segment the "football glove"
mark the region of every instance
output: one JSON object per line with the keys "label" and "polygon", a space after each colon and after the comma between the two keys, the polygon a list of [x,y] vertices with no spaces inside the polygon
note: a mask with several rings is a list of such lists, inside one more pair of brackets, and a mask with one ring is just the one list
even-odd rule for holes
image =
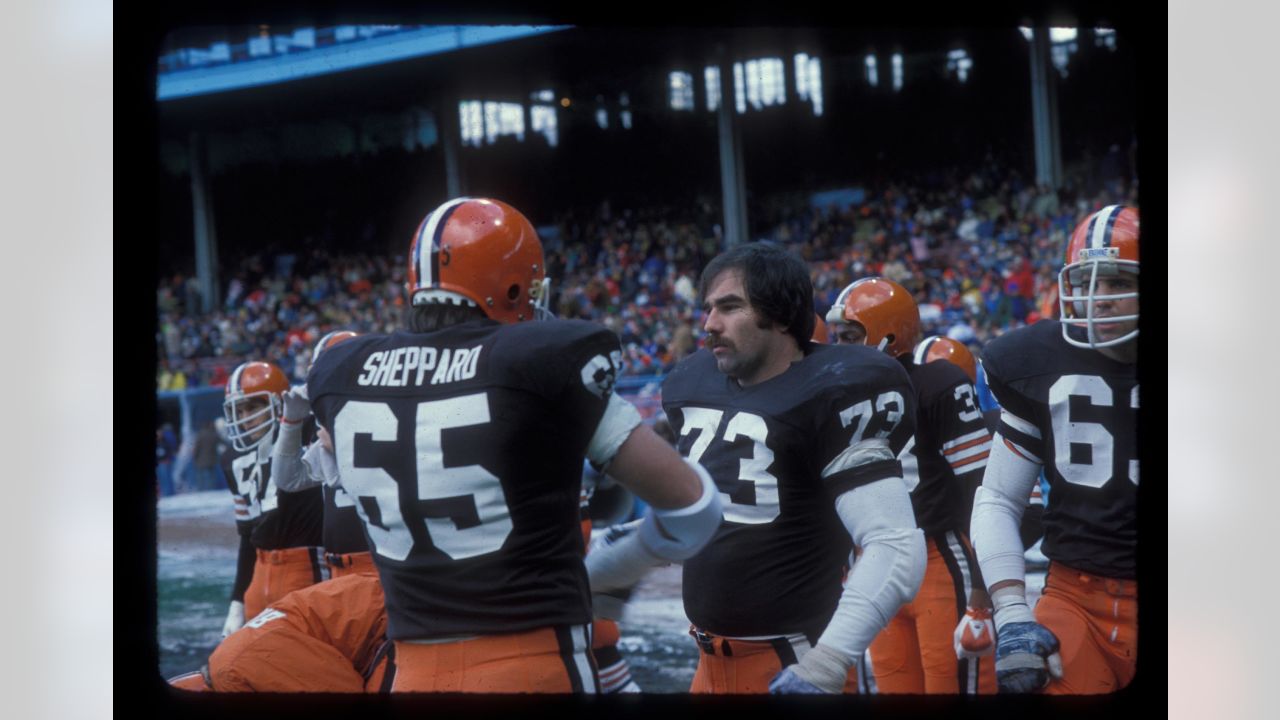
{"label": "football glove", "polygon": [[1026,693],[1039,691],[1049,684],[1051,678],[1062,679],[1062,666],[1059,652],[1059,640],[1046,628],[1037,622],[1009,622],[999,627],[996,648],[996,670],[999,693]]}
{"label": "football glove", "polygon": [[311,408],[307,392],[306,384],[292,387],[281,395],[284,407],[283,416],[283,422],[290,424],[299,424],[311,414]]}
{"label": "football glove", "polygon": [[995,631],[991,609],[968,607],[953,634],[954,645],[958,659],[976,658],[992,655],[995,648]]}
{"label": "football glove", "polygon": [[226,619],[222,631],[221,637],[224,639],[244,625],[245,619],[245,612],[243,602],[234,600],[230,604]]}

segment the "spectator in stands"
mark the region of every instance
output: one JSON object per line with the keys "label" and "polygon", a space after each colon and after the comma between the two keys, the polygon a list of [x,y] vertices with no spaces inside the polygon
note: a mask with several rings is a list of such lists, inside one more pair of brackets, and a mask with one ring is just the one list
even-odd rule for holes
{"label": "spectator in stands", "polygon": [[214,427],[214,423],[211,418],[203,424],[197,434],[195,440],[193,462],[195,473],[195,486],[197,490],[214,490],[224,488],[226,484],[220,467],[219,458],[224,447]]}
{"label": "spectator in stands", "polygon": [[163,426],[156,429],[156,467],[157,489],[159,496],[170,496],[174,494],[175,490],[173,481],[172,468],[173,459],[176,452],[176,443],[171,442],[172,432],[166,434]]}
{"label": "spectator in stands", "polygon": [[[810,259],[816,305],[828,306],[840,289],[859,277],[876,274],[894,277],[921,302],[943,308],[921,331],[940,335],[959,325],[980,341],[1023,323],[1054,303],[1044,299],[1055,290],[1059,249],[1081,214],[1126,198],[1082,195],[1079,180],[1061,190],[1025,182],[1017,171],[1002,169],[994,158],[976,169],[938,168],[923,177],[903,176],[867,189],[865,200],[852,206],[812,208],[801,193],[752,203],[753,236],[766,235]],[[336,326],[372,332],[393,330],[403,306],[402,259],[363,255],[332,256],[317,243],[344,228],[323,226],[306,231],[315,239],[291,264],[270,251],[245,258],[229,271],[223,309],[203,315],[187,291],[195,279],[176,273],[157,288],[159,340],[164,352],[156,384],[163,389],[221,382],[227,370],[250,356],[267,357],[299,377],[298,339],[318,337]],[[692,282],[707,260],[721,250],[715,228],[719,209],[701,197],[687,207],[609,205],[568,209],[552,221],[560,230],[558,248],[546,254],[557,315],[601,322],[620,319],[615,329],[637,347],[627,372],[662,372],[697,345]],[[349,231],[359,234],[364,225],[354,223]],[[1137,180],[1122,185],[1132,194]]]}

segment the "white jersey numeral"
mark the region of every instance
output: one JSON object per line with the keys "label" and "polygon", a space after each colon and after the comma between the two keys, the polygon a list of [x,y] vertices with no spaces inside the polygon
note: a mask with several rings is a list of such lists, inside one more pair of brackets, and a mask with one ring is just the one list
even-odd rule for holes
{"label": "white jersey numeral", "polygon": [[734,522],[753,524],[768,523],[780,513],[778,480],[766,470],[774,461],[774,452],[766,446],[768,430],[763,418],[752,413],[739,412],[726,424],[725,441],[733,442],[742,435],[754,442],[752,454],[740,460],[739,469],[739,480],[754,484],[754,505],[731,503],[727,495],[721,492],[725,519]]}
{"label": "white jersey numeral", "polygon": [[962,404],[958,417],[963,422],[970,422],[982,419],[982,414],[976,405],[974,398],[974,388],[966,382],[954,388],[954,398]]}
{"label": "white jersey numeral", "polygon": [[856,419],[858,423],[850,439],[850,446],[867,438],[866,432],[871,419],[877,415],[883,416],[878,424],[879,428],[870,438],[888,438],[900,422],[904,412],[905,404],[903,396],[898,391],[888,391],[877,396],[874,404],[875,412],[872,411],[873,405],[871,399],[865,399],[838,413],[843,427],[848,427]]}
{"label": "white jersey numeral", "polygon": [[[490,420],[487,394],[482,393],[444,400],[418,403],[415,421],[414,448],[417,501],[449,501],[447,508],[425,511],[424,524],[434,546],[453,559],[468,558],[499,550],[514,528],[499,478],[478,465],[445,468],[441,438],[443,429],[487,424]],[[397,438],[398,421],[386,403],[352,401],[346,404],[334,420],[336,452],[342,489],[354,497],[371,497],[378,507],[382,523],[373,524],[359,502],[354,504],[378,553],[394,560],[407,559],[414,541],[400,509],[399,485],[384,469],[354,466],[354,440],[357,433],[370,435],[373,441],[390,442]]]}
{"label": "white jersey numeral", "polygon": [[418,461],[417,490],[418,500],[434,500],[469,495],[476,508],[476,516],[469,523],[457,517],[426,517],[425,522],[435,547],[454,559],[468,558],[498,550],[506,540],[513,528],[509,510],[499,478],[478,465],[445,468],[441,439],[442,429],[488,424],[490,420],[487,396],[482,393],[438,401],[419,403],[417,411],[417,429],[415,435]]}
{"label": "white jersey numeral", "polygon": [[373,441],[390,442],[396,439],[398,421],[388,405],[378,402],[351,401],[346,404],[334,419],[334,444],[341,485],[351,496],[372,498],[378,509],[381,523],[373,524],[361,503],[355,503],[357,514],[365,525],[376,553],[401,562],[407,558],[413,544],[410,532],[401,515],[398,484],[384,469],[373,467],[357,467],[354,463],[354,441],[357,433],[370,435]]}
{"label": "white jersey numeral", "polygon": [[[259,499],[259,490],[262,483],[263,465],[258,462],[258,452],[255,450],[233,458],[231,462],[231,466],[238,493],[247,499],[247,516],[240,519],[252,519],[260,516],[264,510],[275,509],[275,488],[269,477],[265,496]],[[267,501],[268,497],[270,500],[269,507]]]}
{"label": "white jersey numeral", "polygon": [[[739,461],[738,480],[752,487],[753,493],[739,493],[739,498],[750,494],[754,499],[753,503],[738,502],[728,493],[720,491],[726,521],[748,524],[761,524],[770,522],[779,515],[778,480],[767,470],[774,460],[774,453],[766,444],[768,430],[763,418],[752,413],[738,412],[731,417],[725,428],[723,440],[729,443],[743,436],[754,442],[751,454]],[[680,433],[682,437],[698,432],[690,448],[688,458],[695,462],[699,462],[717,433],[725,411],[686,406],[682,411],[684,419]]]}
{"label": "white jersey numeral", "polygon": [[[1092,405],[1100,407],[1112,407],[1114,393],[1101,377],[1088,375],[1063,375],[1050,387],[1049,403],[1054,435],[1054,463],[1059,473],[1067,482],[1099,489],[1112,479],[1115,441],[1112,434],[1101,423],[1073,421],[1070,416],[1070,400],[1072,396],[1087,398]],[[1089,462],[1072,462],[1071,445],[1085,445],[1089,447]],[[1138,481],[1138,462],[1136,458],[1127,462],[1129,480],[1136,485]],[[1130,397],[1131,407],[1137,408],[1137,387]]]}

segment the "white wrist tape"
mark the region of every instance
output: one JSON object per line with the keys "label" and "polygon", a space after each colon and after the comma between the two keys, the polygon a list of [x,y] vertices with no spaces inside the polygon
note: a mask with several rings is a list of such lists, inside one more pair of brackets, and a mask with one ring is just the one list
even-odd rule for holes
{"label": "white wrist tape", "polygon": [[1002,587],[992,593],[991,597],[994,609],[994,618],[997,630],[1009,622],[1035,622],[1034,616],[1027,602],[1025,594],[1025,586],[1020,585]]}
{"label": "white wrist tape", "polygon": [[849,669],[853,664],[852,660],[843,656],[837,651],[824,644],[819,643],[807,652],[792,669],[797,676],[825,692],[835,694],[842,693],[847,679]]}
{"label": "white wrist tape", "polygon": [[615,393],[611,393],[605,410],[588,445],[586,456],[597,468],[606,468],[630,434],[642,421],[640,414],[632,404]]}
{"label": "white wrist tape", "polygon": [[650,508],[639,530],[640,540],[653,555],[667,560],[682,561],[696,554],[707,544],[721,524],[722,517],[722,507],[718,489],[708,473],[701,465],[685,458],[685,462],[694,469],[702,483],[702,495],[695,503],[683,508],[660,510]]}

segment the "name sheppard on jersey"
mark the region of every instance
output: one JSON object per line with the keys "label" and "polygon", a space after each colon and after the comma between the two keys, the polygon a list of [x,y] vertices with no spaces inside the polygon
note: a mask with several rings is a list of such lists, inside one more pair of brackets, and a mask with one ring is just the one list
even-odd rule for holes
{"label": "name sheppard on jersey", "polygon": [[483,345],[470,348],[436,350],[435,346],[403,347],[392,350],[375,352],[368,357],[363,366],[364,371],[357,379],[357,384],[362,386],[407,387],[412,376],[414,385],[422,386],[428,373],[433,371],[429,382],[433,385],[470,379],[476,376],[478,360]]}

